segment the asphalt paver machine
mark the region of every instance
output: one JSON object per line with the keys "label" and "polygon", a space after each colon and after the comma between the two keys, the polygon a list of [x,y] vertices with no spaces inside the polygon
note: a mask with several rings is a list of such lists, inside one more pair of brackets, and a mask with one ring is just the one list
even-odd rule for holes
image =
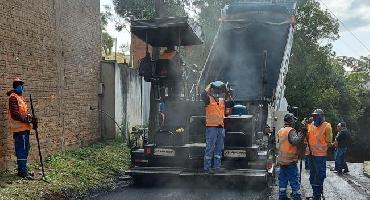
{"label": "asphalt paver machine", "polygon": [[[287,74],[293,39],[295,20],[295,2],[268,1],[259,3],[247,2],[234,3],[226,6],[221,12],[220,24],[205,65],[196,80],[189,79],[186,72],[189,68],[180,61],[172,65],[168,61],[161,59],[153,60],[150,56],[143,59],[139,71],[146,81],[151,82],[151,105],[149,135],[142,146],[131,149],[132,161],[132,167],[126,172],[135,179],[142,181],[152,181],[151,177],[175,177],[187,179],[192,179],[198,177],[208,177],[231,180],[242,179],[253,182],[258,181],[267,182],[268,178],[273,176],[275,155],[274,129],[271,133],[262,134],[264,127],[268,124],[278,130],[283,122],[282,117],[287,105],[284,95],[284,81]],[[236,108],[225,120],[225,144],[222,161],[222,166],[225,170],[219,173],[207,174],[202,172],[205,146],[205,110],[199,94],[207,84],[216,80],[227,82],[232,91],[236,107],[244,107],[247,113],[238,113]],[[132,33],[154,47],[185,46],[202,44],[197,30],[192,27],[187,18],[176,17],[133,21],[131,25]],[[161,114],[165,116],[163,121],[160,120]]]}

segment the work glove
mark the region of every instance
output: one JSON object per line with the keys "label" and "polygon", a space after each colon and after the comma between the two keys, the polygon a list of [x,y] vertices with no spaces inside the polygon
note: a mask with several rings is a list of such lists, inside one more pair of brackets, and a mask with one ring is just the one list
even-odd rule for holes
{"label": "work glove", "polygon": [[32,119],[33,121],[32,117],[33,118],[31,114],[27,114],[26,117],[26,119],[28,123],[32,123]]}
{"label": "work glove", "polygon": [[31,114],[28,114],[26,118],[27,118],[28,122],[31,123],[34,130],[38,128],[38,118],[33,117]]}

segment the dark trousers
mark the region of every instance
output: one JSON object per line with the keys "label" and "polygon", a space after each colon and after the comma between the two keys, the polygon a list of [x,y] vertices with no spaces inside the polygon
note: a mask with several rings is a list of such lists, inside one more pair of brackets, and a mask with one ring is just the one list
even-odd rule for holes
{"label": "dark trousers", "polygon": [[320,197],[323,192],[323,188],[324,180],[326,177],[326,161],[327,157],[325,156],[309,156],[310,174],[309,180],[313,190],[313,196],[316,197]]}
{"label": "dark trousers", "polygon": [[335,170],[339,172],[342,172],[343,170],[348,171],[348,167],[345,160],[345,154],[347,150],[347,148],[343,147],[345,148],[337,148],[335,154]]}
{"label": "dark trousers", "polygon": [[18,171],[18,175],[24,177],[28,175],[27,166],[27,160],[29,152],[30,146],[29,141],[29,137],[30,131],[23,131],[21,132],[15,132],[13,136],[14,139],[15,151],[17,159]]}
{"label": "dark trousers", "polygon": [[304,159],[305,165],[305,169],[308,170],[309,170],[309,157],[307,154]]}

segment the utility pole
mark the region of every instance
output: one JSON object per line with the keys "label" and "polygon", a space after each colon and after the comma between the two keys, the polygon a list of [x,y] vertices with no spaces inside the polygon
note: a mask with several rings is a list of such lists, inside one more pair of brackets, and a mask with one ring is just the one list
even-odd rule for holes
{"label": "utility pole", "polygon": [[114,59],[117,64],[117,39],[119,38],[114,38],[115,42],[115,52]]}

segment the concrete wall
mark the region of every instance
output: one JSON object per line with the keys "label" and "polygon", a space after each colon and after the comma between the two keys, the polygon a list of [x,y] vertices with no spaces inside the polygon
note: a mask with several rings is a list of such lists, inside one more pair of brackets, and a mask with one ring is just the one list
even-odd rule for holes
{"label": "concrete wall", "polygon": [[127,101],[126,104],[126,112],[127,126],[128,130],[131,130],[133,126],[140,125],[148,125],[149,116],[150,88],[150,83],[145,82],[142,77],[138,76],[138,72],[134,69],[126,68],[125,71],[125,79],[124,84],[125,82],[127,90],[126,97]]}
{"label": "concrete wall", "polygon": [[138,75],[138,71],[122,64],[118,64],[112,61],[106,61],[101,64],[102,76],[101,82],[104,84],[102,99],[102,128],[103,138],[112,139],[121,131],[117,126],[120,126],[126,134],[135,126],[140,125],[147,125],[149,118],[149,106],[150,84],[143,81],[141,77]]}
{"label": "concrete wall", "polygon": [[[115,92],[115,118],[118,125],[120,126],[124,125],[126,116],[125,115],[125,104],[124,104],[126,101],[124,94],[124,84],[123,82],[125,77],[123,77],[123,73],[124,67],[123,65],[115,64]],[[117,128],[116,126],[116,131],[122,131]]]}
{"label": "concrete wall", "polygon": [[101,62],[101,83],[102,88],[100,112],[101,116],[101,121],[102,135],[104,139],[114,139],[116,134],[115,114],[116,112],[116,93],[120,92],[115,90],[116,84],[116,78],[115,80],[116,68],[115,63],[111,62]]}
{"label": "concrete wall", "polygon": [[[33,95],[35,107],[40,123],[39,128],[42,151],[44,155],[61,150],[74,148],[94,142],[100,137],[98,122],[98,89],[99,65],[101,56],[100,51],[100,9],[99,0],[0,0],[0,95],[0,134],[0,170],[14,164],[14,154],[13,139],[7,128],[6,111],[8,98],[5,94],[11,87],[12,78],[20,77],[26,81],[25,93]],[[37,158],[37,150],[34,134],[31,138],[31,159]]]}

